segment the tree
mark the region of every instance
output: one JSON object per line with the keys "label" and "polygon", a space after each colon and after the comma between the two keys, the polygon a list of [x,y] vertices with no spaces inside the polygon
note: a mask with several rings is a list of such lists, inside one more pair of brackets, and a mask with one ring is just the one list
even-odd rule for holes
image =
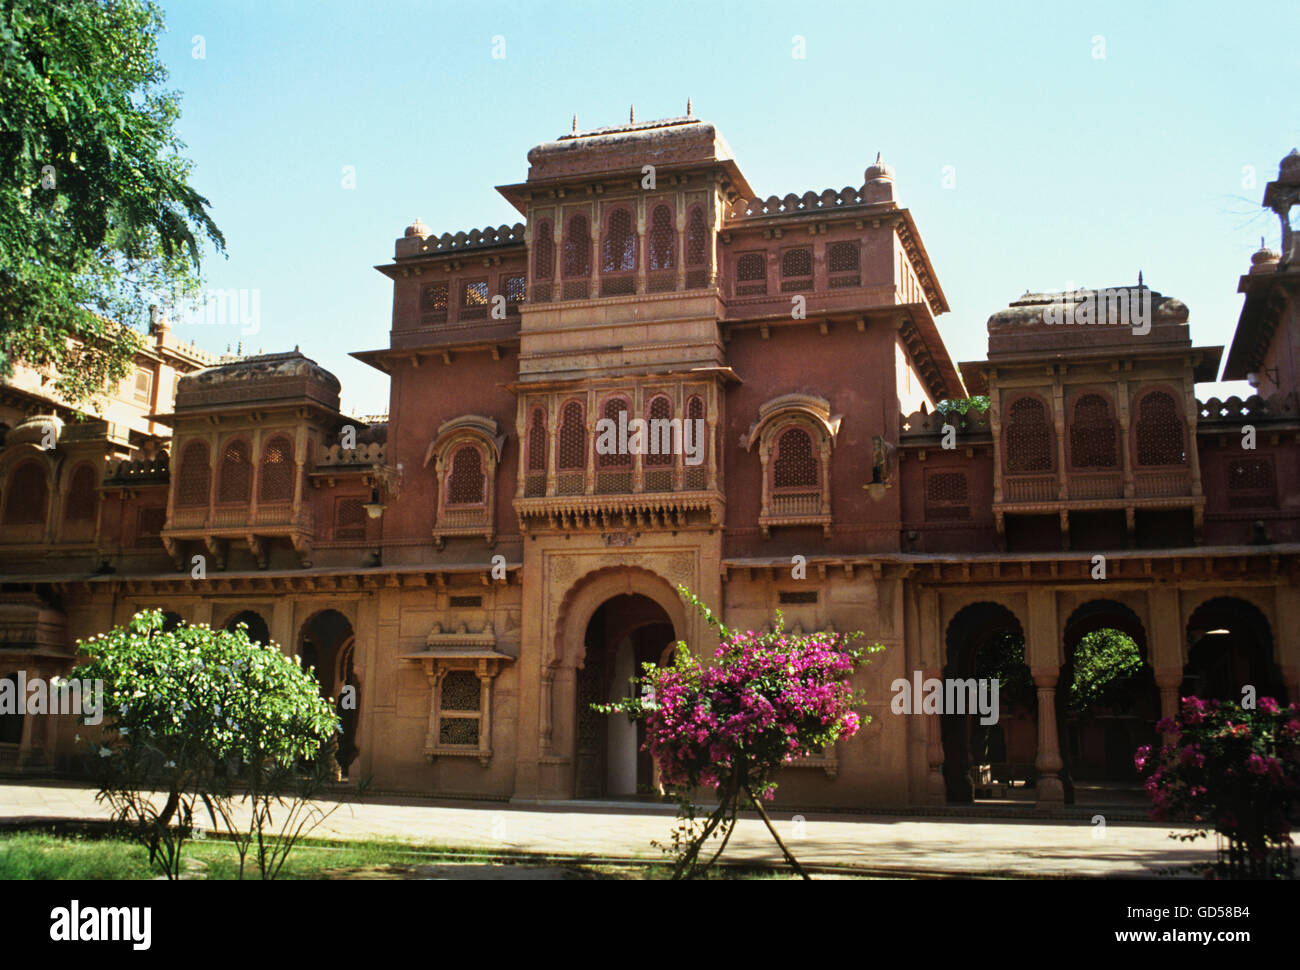
{"label": "tree", "polygon": [[1142,670],[1143,664],[1139,648],[1132,638],[1115,629],[1103,628],[1084,635],[1080,640],[1073,655],[1074,674],[1069,689],[1069,708],[1072,713],[1081,715],[1099,706],[1123,706],[1130,683]]}
{"label": "tree", "polygon": [[[102,685],[106,727],[91,753],[90,764],[100,783],[99,799],[110,804],[116,820],[128,825],[171,879],[179,876],[181,848],[194,823],[196,809],[207,807],[215,827],[220,816],[240,852],[242,876],[244,855],[255,837],[263,876],[274,875],[302,829],[280,830],[266,837],[272,821],[270,808],[287,791],[310,797],[311,789],[301,789],[301,762],[315,760],[339,726],[331,705],[321,696],[314,677],[274,646],[251,641],[242,625],[233,632],[183,624],[167,632],[162,611],[137,613],[128,624],[77,645],[89,657],[71,676]],[[249,803],[251,827],[240,833],[234,808],[236,797]],[[304,813],[302,798],[295,798],[286,817],[292,826]]]}
{"label": "tree", "polygon": [[[671,667],[645,663],[641,696],[592,707],[603,713],[625,713],[646,721],[646,747],[656,761],[664,781],[677,795],[681,813],[669,850],[675,857],[673,879],[688,878],[707,870],[723,852],[745,801],[758,812],[789,863],[805,880],[807,876],[778,835],[761,801],[775,796],[775,775],[782,765],[856,733],[860,725],[871,720],[851,709],[862,701],[848,683],[853,669],[884,648],[878,644],[868,647],[855,643],[862,633],[796,635],[784,632],[780,612],[772,633],[730,631],[684,586],[678,592],[696,607],[722,638],[712,664],[704,666],[680,642]],[[718,791],[719,805],[701,825],[697,820],[691,792],[702,786]],[[722,843],[706,864],[698,863],[704,844],[721,833]]]}
{"label": "tree", "polygon": [[162,89],[168,75],[157,54],[157,36],[164,26],[160,9],[144,0],[0,0],[0,376],[8,376],[17,362],[54,372],[54,388],[72,402],[81,402],[127,375],[140,340],[132,325],[142,324],[159,293],[191,293],[197,285],[202,238],[223,252],[225,240],[207,213],[208,202],[188,184],[191,165],[180,153],[184,147],[173,130],[180,113],[178,94]]}

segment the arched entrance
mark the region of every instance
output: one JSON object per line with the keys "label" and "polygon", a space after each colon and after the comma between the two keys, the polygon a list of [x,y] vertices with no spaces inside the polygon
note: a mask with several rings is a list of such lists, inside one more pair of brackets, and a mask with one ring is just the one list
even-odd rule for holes
{"label": "arched entrance", "polygon": [[240,624],[246,625],[248,640],[265,645],[270,642],[269,626],[263,617],[255,611],[246,610],[238,613],[230,618],[224,626],[225,630],[234,632]]}
{"label": "arched entrance", "polygon": [[1088,803],[1142,801],[1133,755],[1140,746],[1159,742],[1154,726],[1160,715],[1160,695],[1149,660],[1147,636],[1141,621],[1131,608],[1114,600],[1093,600],[1076,609],[1064,627],[1064,657],[1056,694],[1058,733],[1061,739],[1062,779],[1067,805],[1078,801],[1076,788],[1083,790],[1082,799]]}
{"label": "arched entrance", "polygon": [[592,710],[591,706],[631,695],[631,679],[640,675],[644,662],[662,663],[675,637],[673,624],[666,610],[651,598],[640,594],[619,594],[607,600],[597,608],[586,625],[583,662],[577,673],[576,698],[575,797],[627,796],[652,793],[653,769],[649,754],[640,750],[644,742],[644,725],[621,715],[605,715]]}
{"label": "arched entrance", "polygon": [[1034,781],[1033,767],[1037,751],[1036,694],[1024,651],[1024,635],[1019,621],[1009,609],[994,602],[981,602],[962,608],[950,622],[946,635],[947,661],[943,671],[944,679],[996,678],[999,682],[999,715],[997,724],[981,725],[978,714],[943,713],[940,720],[944,759],[943,771],[948,802],[969,803],[977,799],[971,771],[972,765],[989,765],[989,781],[998,782],[999,794],[1021,794],[1016,788],[1028,789]]}
{"label": "arched entrance", "polygon": [[1235,597],[1218,597],[1206,601],[1197,608],[1189,619],[1187,633],[1189,652],[1179,696],[1195,696],[1240,704],[1243,699],[1243,687],[1254,686],[1257,697],[1269,696],[1285,704],[1289,700],[1283,679],[1274,659],[1273,638],[1268,621],[1258,608],[1246,601]]}
{"label": "arched entrance", "polygon": [[299,653],[303,668],[312,670],[320,686],[322,696],[334,700],[341,727],[336,758],[341,774],[346,776],[359,751],[357,733],[359,721],[360,687],[354,668],[355,638],[353,628],[347,617],[336,609],[326,609],[311,616],[303,625],[299,634]]}

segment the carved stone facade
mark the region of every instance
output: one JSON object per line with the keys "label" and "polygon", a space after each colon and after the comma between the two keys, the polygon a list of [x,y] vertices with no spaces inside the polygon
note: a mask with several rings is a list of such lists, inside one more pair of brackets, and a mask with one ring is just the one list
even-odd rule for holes
{"label": "carved stone facade", "polygon": [[[968,724],[890,710],[896,680],[966,675],[990,637],[1021,637],[1034,703],[1007,715],[1008,769],[1036,782],[1031,805],[1070,799],[1078,753],[1058,708],[1081,636],[1105,627],[1130,634],[1142,652],[1146,692],[1131,722],[1144,731],[1187,690],[1226,690],[1246,678],[1265,691],[1300,700],[1300,406],[1290,356],[1300,333],[1300,273],[1289,255],[1255,254],[1226,378],[1251,376],[1267,396],[1198,401],[1194,385],[1215,378],[1223,348],[1192,346],[1188,307],[1143,286],[1023,296],[990,317],[988,360],[954,365],[934,323],[949,307],[911,214],[895,200],[895,172],[877,158],[858,187],[758,198],[715,127],[690,117],[571,133],[530,151],[527,179],[499,189],[524,220],[512,227],[435,235],[417,219],[380,271],[393,282],[392,332],[356,356],[390,377],[389,416],[361,420],[339,413],[337,380],[300,352],[209,362],[159,406],[155,424],[172,429],[168,454],[32,403],[0,449],[1,674],[67,672],[75,643],[154,606],[190,623],[236,624],[309,660],[330,697],[350,694],[339,768],[382,789],[527,801],[653,792],[656,783],[632,722],[592,714],[589,705],[621,696],[642,663],[666,663],[679,640],[705,656],[717,644],[676,590],[686,586],[736,628],[768,629],[779,609],[789,630],[860,630],[886,647],[857,677],[871,720],[858,735],[790,765],[779,798],[803,806],[923,805],[970,798]],[[0,725],[0,769],[71,767],[78,725],[30,717]],[[1297,168],[1288,161],[1265,203],[1286,208]],[[1097,298],[1104,314],[1084,327],[1051,322]],[[1146,330],[1107,313],[1151,302]],[[987,394],[989,410],[936,410],[936,404]]]}

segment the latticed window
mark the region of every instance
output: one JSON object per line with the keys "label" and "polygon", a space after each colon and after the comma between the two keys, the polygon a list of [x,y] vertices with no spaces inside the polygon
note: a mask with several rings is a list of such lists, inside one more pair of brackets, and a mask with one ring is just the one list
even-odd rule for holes
{"label": "latticed window", "polygon": [[[632,454],[623,452],[617,447],[619,443],[616,430],[615,450],[610,453],[597,455],[597,467],[602,468],[623,468],[630,467],[632,463]],[[627,401],[621,398],[611,398],[605,402],[603,410],[603,417],[608,420],[613,421],[616,429],[618,429],[620,414],[630,411]]]}
{"label": "latticed window", "polygon": [[479,678],[470,670],[454,670],[447,673],[442,680],[439,699],[440,712],[439,744],[456,745],[478,745],[479,733],[481,710],[481,690]]}
{"label": "latticed window", "polygon": [[708,228],[706,224],[704,212],[702,206],[694,206],[688,214],[686,241],[686,265],[691,266],[697,266],[706,265],[708,261]]}
{"label": "latticed window", "polygon": [[462,293],[462,306],[467,308],[486,307],[489,301],[489,288],[486,281],[471,281],[465,283]]}
{"label": "latticed window", "polygon": [[925,477],[925,514],[927,520],[969,519],[969,492],[967,475],[963,472],[934,472]]}
{"label": "latticed window", "polygon": [[1048,471],[1053,467],[1051,448],[1051,432],[1044,403],[1033,397],[1021,397],[1012,404],[1008,411],[1008,419],[1005,433],[1006,451],[1006,471],[1013,473]]}
{"label": "latticed window", "polygon": [[786,279],[812,277],[812,251],[808,248],[788,249],[782,256],[782,276]]}
{"label": "latticed window", "polygon": [[546,449],[547,445],[546,422],[544,411],[541,407],[533,408],[527,444],[528,449],[527,468],[528,472],[546,472]]}
{"label": "latticed window", "polygon": [[553,224],[548,218],[539,222],[533,238],[534,244],[534,277],[539,280],[549,280],[553,278],[554,270],[554,249]]}
{"label": "latticed window", "polygon": [[830,245],[828,257],[829,273],[857,273],[860,267],[859,248],[858,244],[853,242],[838,242]]}
{"label": "latticed window", "polygon": [[48,500],[48,488],[45,469],[37,462],[28,462],[21,465],[10,474],[5,505],[4,523],[10,525],[32,525],[43,524],[46,520]]}
{"label": "latticed window", "polygon": [[790,428],[782,433],[777,442],[775,459],[773,463],[773,487],[778,489],[789,488],[814,488],[819,484],[818,461],[809,432],[800,428]]}
{"label": "latticed window", "polygon": [[557,470],[581,470],[586,468],[587,445],[587,436],[582,405],[576,401],[570,401],[564,406],[558,436]]}
{"label": "latticed window", "polygon": [[1139,405],[1139,414],[1136,431],[1138,462],[1142,465],[1169,465],[1185,463],[1186,459],[1182,421],[1174,398],[1166,392],[1158,391],[1144,395]]}
{"label": "latticed window", "polygon": [[614,210],[609,217],[605,239],[602,272],[608,273],[619,272],[631,272],[635,270],[635,256],[636,236],[633,230],[631,213],[628,209],[620,207]]}
{"label": "latticed window", "polygon": [[335,508],[334,527],[334,537],[339,540],[361,540],[365,538],[365,529],[366,513],[362,499],[358,497],[345,497],[337,500]]}
{"label": "latticed window", "polygon": [[485,477],[482,465],[482,455],[475,446],[467,444],[458,448],[453,455],[447,485],[447,505],[482,505],[485,501]]}
{"label": "latticed window", "polygon": [[525,301],[526,289],[526,277],[522,275],[513,275],[505,278],[504,285],[504,293],[508,307],[513,307]]}
{"label": "latticed window", "polygon": [[205,442],[192,441],[185,447],[181,457],[176,503],[181,506],[197,506],[206,505],[209,499],[211,473],[208,448]]}
{"label": "latticed window", "polygon": [[767,276],[766,253],[748,253],[740,255],[736,263],[736,295],[740,296],[757,295],[764,295],[767,291]]}
{"label": "latticed window", "polygon": [[421,290],[421,300],[420,307],[422,312],[432,313],[441,312],[445,313],[448,306],[448,282],[438,282],[424,285]]}
{"label": "latticed window", "polygon": [[65,518],[69,521],[86,521],[95,519],[96,505],[96,473],[92,466],[83,464],[76,469],[72,476],[65,505]]}
{"label": "latticed window", "polygon": [[236,439],[227,444],[223,454],[218,487],[218,501],[225,503],[245,503],[250,500],[252,473],[249,446],[244,440]]}
{"label": "latticed window", "polygon": [[[672,438],[656,432],[655,421],[665,422],[671,419],[671,404],[667,396],[659,395],[652,400],[647,411],[650,424],[648,428],[648,433],[652,441],[657,443],[657,447],[662,448],[666,437]],[[673,456],[672,452],[652,453],[648,451],[643,457],[643,466],[669,466],[673,464]],[[651,442],[647,442],[647,449],[651,448]],[[673,442],[673,446],[677,446],[677,442]]]}
{"label": "latticed window", "polygon": [[[685,487],[689,489],[701,489],[707,486],[707,461],[708,433],[705,421],[705,408],[703,399],[698,396],[693,396],[687,401],[686,416],[691,425],[691,443],[695,453],[699,456],[699,464],[685,464],[684,475]],[[686,430],[684,426],[683,431],[683,447],[685,447]]]}
{"label": "latticed window", "polygon": [[675,231],[672,211],[668,205],[660,204],[655,207],[652,214],[648,243],[648,270],[653,271],[666,270],[674,268]]}
{"label": "latticed window", "polygon": [[569,220],[563,244],[564,252],[564,276],[568,278],[585,277],[590,276],[591,242],[589,223],[587,217],[582,214],[575,214]]}
{"label": "latticed window", "polygon": [[294,484],[294,470],[292,445],[288,438],[281,436],[275,436],[265,446],[260,475],[259,501],[271,503],[276,502],[287,502],[293,500]]}
{"label": "latticed window", "polygon": [[1077,468],[1115,468],[1118,464],[1116,440],[1116,424],[1112,416],[1108,400],[1100,394],[1085,394],[1075,403],[1070,433],[1070,448],[1072,465]]}
{"label": "latticed window", "polygon": [[1236,459],[1229,462],[1227,468],[1228,503],[1231,508],[1248,508],[1275,507],[1277,499],[1274,464],[1271,458],[1261,458]]}

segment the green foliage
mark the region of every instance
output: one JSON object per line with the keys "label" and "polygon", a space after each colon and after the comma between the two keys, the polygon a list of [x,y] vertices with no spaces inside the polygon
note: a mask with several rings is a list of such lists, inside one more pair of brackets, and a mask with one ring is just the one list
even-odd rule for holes
{"label": "green foliage", "polygon": [[1115,629],[1100,629],[1085,635],[1081,638],[1074,654],[1074,676],[1069,688],[1069,710],[1078,716],[1100,706],[1124,705],[1130,681],[1141,671],[1143,665],[1139,649],[1132,638]]}
{"label": "green foliage", "polygon": [[140,334],[130,326],[147,320],[148,306],[163,293],[190,293],[196,288],[202,238],[223,251],[225,240],[207,213],[208,202],[188,184],[191,165],[174,130],[180,111],[178,94],[161,88],[168,76],[157,55],[157,36],[164,26],[160,9],[145,0],[0,0],[0,377],[10,373],[15,362],[56,371],[54,387],[72,401],[82,401],[127,375]]}
{"label": "green foliage", "polygon": [[[314,761],[338,730],[337,717],[312,676],[272,644],[264,646],[249,639],[243,626],[233,632],[183,624],[167,633],[161,611],[138,613],[127,626],[78,644],[90,657],[72,676],[103,682],[106,729],[88,761],[101,783],[100,799],[109,803],[119,821],[131,824],[172,879],[179,875],[181,846],[194,823],[195,807],[201,802],[216,825],[219,815],[230,829],[245,813],[235,811],[236,787],[249,805],[253,829],[244,844],[257,837],[263,875],[275,875],[281,845],[310,807],[299,805],[297,815],[287,811],[290,828],[275,835],[276,841],[267,848],[263,834],[272,823],[271,806],[291,792],[290,808],[311,797],[322,783],[299,772],[301,763]],[[154,802],[155,789],[167,797],[161,809]]]}
{"label": "green foliage", "polygon": [[941,414],[946,415],[954,413],[964,415],[973,410],[982,414],[988,411],[990,404],[990,398],[984,394],[962,399],[947,399],[936,402],[935,411]]}
{"label": "green foliage", "polygon": [[1000,632],[981,646],[976,656],[974,677],[984,679],[997,678],[999,685],[999,694],[1002,704],[1007,707],[1018,706],[1036,710],[1036,691],[1030,670],[1025,661],[1024,640],[1022,635],[1010,632]]}

